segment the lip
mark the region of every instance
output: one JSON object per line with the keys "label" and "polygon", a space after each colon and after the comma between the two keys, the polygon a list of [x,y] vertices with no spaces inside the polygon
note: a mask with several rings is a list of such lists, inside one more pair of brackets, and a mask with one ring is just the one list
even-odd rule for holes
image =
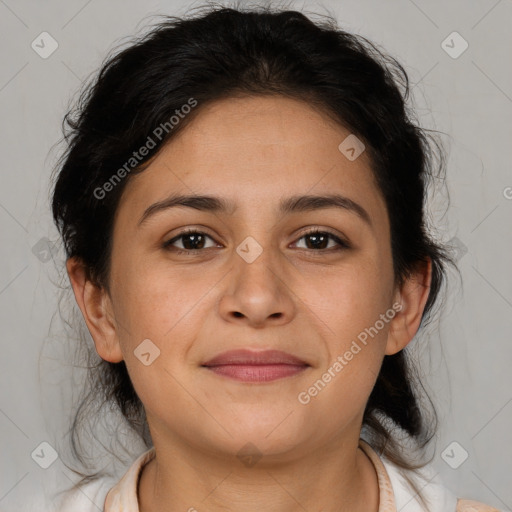
{"label": "lip", "polygon": [[222,353],[206,362],[201,366],[218,375],[240,381],[249,382],[268,382],[278,379],[292,376],[302,372],[311,366],[307,363],[294,355],[288,353],[276,350],[269,350],[256,352],[249,350],[234,350]]}
{"label": "lip", "polygon": [[239,365],[282,365],[309,366],[308,363],[293,355],[282,351],[276,350],[254,351],[246,349],[233,350],[222,353],[202,364],[202,366]]}

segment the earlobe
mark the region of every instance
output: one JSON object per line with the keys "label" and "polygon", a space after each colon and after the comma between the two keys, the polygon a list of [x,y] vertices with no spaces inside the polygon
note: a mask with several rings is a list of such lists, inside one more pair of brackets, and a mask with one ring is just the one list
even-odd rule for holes
{"label": "earlobe", "polygon": [[424,309],[429,295],[432,276],[432,267],[431,260],[429,257],[428,261],[418,266],[417,270],[413,272],[403,285],[399,293],[401,308],[390,323],[385,354],[392,355],[405,348],[409,342],[413,339],[419,328]]}
{"label": "earlobe", "polygon": [[75,298],[84,318],[86,324],[95,344],[96,350],[102,359],[114,363],[122,361],[123,357],[115,325],[113,321],[112,315],[109,310],[110,300],[106,291],[93,283],[87,278],[84,266],[77,258],[69,258],[66,263],[66,267],[73,290]]}

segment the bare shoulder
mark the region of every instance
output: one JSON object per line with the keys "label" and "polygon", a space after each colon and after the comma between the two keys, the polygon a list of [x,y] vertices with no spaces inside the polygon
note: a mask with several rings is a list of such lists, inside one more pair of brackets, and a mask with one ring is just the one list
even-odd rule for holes
{"label": "bare shoulder", "polygon": [[456,512],[506,512],[480,502],[464,499],[459,498],[457,502],[457,507]]}

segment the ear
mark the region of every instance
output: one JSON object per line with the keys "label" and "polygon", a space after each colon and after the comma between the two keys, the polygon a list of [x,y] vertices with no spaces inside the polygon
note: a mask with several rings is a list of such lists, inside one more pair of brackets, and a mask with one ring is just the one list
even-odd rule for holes
{"label": "ear", "polygon": [[67,272],[74,292],[75,298],[79,306],[89,331],[95,343],[96,350],[102,359],[114,363],[120,362],[123,358],[119,341],[115,325],[112,321],[113,316],[110,298],[105,290],[92,283],[87,277],[85,269],[81,261],[76,258],[69,258],[66,263]]}
{"label": "ear", "polygon": [[401,304],[401,308],[396,314],[390,323],[385,354],[392,355],[405,348],[413,338],[419,328],[425,305],[429,295],[432,276],[432,265],[430,257],[427,262],[420,264],[417,268],[406,281],[396,295],[396,302]]}

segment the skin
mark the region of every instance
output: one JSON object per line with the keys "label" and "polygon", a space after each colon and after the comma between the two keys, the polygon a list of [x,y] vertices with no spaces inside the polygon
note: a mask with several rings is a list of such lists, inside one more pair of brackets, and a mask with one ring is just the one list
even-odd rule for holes
{"label": "skin", "polygon": [[[431,282],[431,264],[418,268],[400,290],[394,286],[389,221],[384,200],[373,179],[367,152],[350,162],[337,147],[351,132],[303,102],[281,97],[251,97],[218,101],[206,108],[154,158],[145,172],[130,177],[117,211],[114,225],[110,294],[88,281],[79,260],[68,259],[67,268],[76,298],[101,358],[113,362],[125,361],[134,386],[145,407],[157,458],[144,466],[138,490],[140,512],[202,510],[287,511],[378,511],[378,481],[372,463],[358,446],[364,409],[385,356],[404,349],[418,330]],[[312,366],[298,375],[261,384],[239,382],[215,374],[199,365],[217,354],[235,348],[280,349],[304,359]],[[397,301],[403,307],[306,406],[297,401],[298,394],[313,385],[364,329],[373,325]],[[322,194],[340,193],[359,203],[370,215],[372,227],[348,210],[333,208],[282,215],[276,211],[281,198],[299,194]],[[213,213],[182,207],[159,212],[137,227],[143,212],[150,205],[176,192],[221,196],[236,201],[236,213]],[[209,235],[194,255],[179,255],[161,246],[189,226]],[[308,228],[317,228],[349,241],[351,248],[334,251],[337,244],[332,238],[319,247],[303,234]],[[160,350],[160,355],[147,367],[133,353],[144,339],[150,339]],[[250,235],[264,250],[251,264],[241,258],[235,249]],[[254,466],[244,465],[236,455],[250,441],[263,456]],[[175,250],[195,247],[188,236],[174,241]]]}

